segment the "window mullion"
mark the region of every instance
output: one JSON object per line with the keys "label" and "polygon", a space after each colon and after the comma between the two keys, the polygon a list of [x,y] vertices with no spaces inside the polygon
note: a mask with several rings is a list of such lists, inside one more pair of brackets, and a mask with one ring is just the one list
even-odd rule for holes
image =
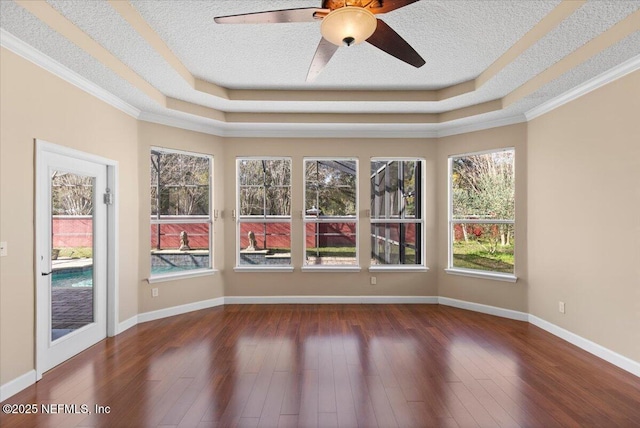
{"label": "window mullion", "polygon": [[457,224],[514,224],[516,220],[506,219],[453,219],[450,223]]}

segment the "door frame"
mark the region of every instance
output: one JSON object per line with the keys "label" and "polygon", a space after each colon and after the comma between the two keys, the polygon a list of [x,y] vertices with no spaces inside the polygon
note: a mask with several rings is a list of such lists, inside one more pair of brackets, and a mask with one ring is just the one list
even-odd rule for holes
{"label": "door frame", "polygon": [[34,253],[35,319],[35,357],[36,381],[40,380],[44,372],[39,354],[42,335],[51,333],[40,331],[39,320],[42,315],[37,309],[41,291],[38,286],[41,274],[41,264],[38,256],[51,249],[42,248],[44,239],[40,239],[46,231],[47,227],[43,223],[43,218],[48,216],[49,209],[48,205],[44,205],[48,189],[42,189],[43,174],[48,174],[44,165],[43,152],[52,153],[71,157],[103,165],[107,168],[107,185],[113,196],[113,204],[107,205],[106,213],[107,237],[106,241],[107,249],[106,259],[107,287],[106,311],[107,319],[107,337],[115,336],[118,332],[118,231],[119,227],[118,214],[119,197],[118,186],[118,162],[107,158],[45,141],[40,139],[35,139],[35,219],[35,249]]}

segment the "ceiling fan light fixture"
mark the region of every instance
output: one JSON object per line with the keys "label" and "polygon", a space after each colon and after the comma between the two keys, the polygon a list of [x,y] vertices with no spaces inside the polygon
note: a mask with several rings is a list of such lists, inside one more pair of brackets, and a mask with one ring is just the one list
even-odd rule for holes
{"label": "ceiling fan light fixture", "polygon": [[327,16],[323,18],[321,25],[321,35],[328,41],[338,46],[349,46],[360,43],[368,39],[374,32],[377,26],[377,19],[372,12],[362,7],[346,6],[332,11]]}

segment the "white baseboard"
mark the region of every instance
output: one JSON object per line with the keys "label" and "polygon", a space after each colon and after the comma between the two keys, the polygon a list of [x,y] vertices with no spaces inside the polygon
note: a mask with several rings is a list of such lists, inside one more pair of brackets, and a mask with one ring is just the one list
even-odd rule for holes
{"label": "white baseboard", "polygon": [[195,311],[223,305],[225,304],[225,298],[221,297],[197,302],[167,308],[149,312],[142,313],[137,316],[137,323],[142,323],[146,322]]}
{"label": "white baseboard", "polygon": [[0,402],[4,401],[28,387],[32,385],[36,382],[36,370],[32,370],[0,386]]}
{"label": "white baseboard", "polygon": [[138,324],[138,315],[136,315],[118,324],[116,334],[117,335],[133,327]]}
{"label": "white baseboard", "polygon": [[438,298],[434,296],[229,296],[224,298],[224,304],[438,304]]}
{"label": "white baseboard", "polygon": [[528,321],[532,324],[570,343],[608,362],[636,376],[640,377],[640,362],[632,360],[598,344],[533,315],[529,314]]}
{"label": "white baseboard", "polygon": [[454,307],[501,317],[521,321],[528,321],[529,314],[523,312],[507,309],[487,305],[455,299],[444,297],[438,297],[438,303],[442,305]]}

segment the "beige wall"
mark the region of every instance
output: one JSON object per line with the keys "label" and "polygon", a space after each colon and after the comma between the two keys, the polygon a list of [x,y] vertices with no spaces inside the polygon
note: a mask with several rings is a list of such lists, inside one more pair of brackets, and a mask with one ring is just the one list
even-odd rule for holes
{"label": "beige wall", "polygon": [[[640,214],[640,121],[636,118],[640,109],[640,71],[528,123],[443,138],[412,140],[223,138],[137,121],[8,51],[2,49],[0,137],[0,238],[9,243],[9,256],[0,258],[0,386],[34,368],[34,137],[119,161],[120,180],[119,321],[124,321],[138,314],[224,296],[344,295],[443,296],[530,313],[640,362]],[[504,147],[516,147],[516,284],[445,274],[447,262],[447,156]],[[210,154],[214,156],[214,207],[225,214],[214,224],[214,265],[221,271],[214,275],[152,284],[159,289],[159,297],[151,298],[149,247],[150,233],[149,147],[156,146]],[[293,161],[293,215],[292,233],[293,273],[235,273],[236,229],[230,212],[236,207],[235,161],[238,156],[290,156]],[[373,156],[426,158],[426,263],[431,271],[418,273],[368,272],[370,245],[368,234],[369,159]],[[303,225],[299,214],[303,209],[303,157],[354,157],[359,159],[360,226],[359,248],[362,271],[353,273],[303,272]],[[567,303],[567,313],[561,316],[557,310],[558,299]],[[369,285],[374,274],[379,283]]]}
{"label": "beige wall", "polygon": [[[236,232],[235,223],[229,215],[225,215],[225,233],[228,238],[225,244],[226,261],[224,275],[226,296],[313,295],[333,296],[342,295],[435,296],[437,291],[434,266],[436,262],[435,231],[435,165],[433,161],[435,153],[435,140],[285,139],[228,139],[225,149],[225,168],[227,172],[225,186],[225,213],[229,213],[235,206],[236,185],[234,175],[236,158],[244,156],[287,156],[292,158],[292,223],[291,236],[293,273],[256,273],[234,272],[236,245],[235,240]],[[370,160],[373,155],[378,156],[399,157],[403,156],[424,157],[426,161],[426,261],[431,271],[424,273],[372,273],[368,271],[370,253],[369,222],[365,211],[369,209],[370,181]],[[360,198],[359,255],[362,268],[361,272],[303,272],[299,269],[303,264],[303,224],[300,217],[303,209],[303,159],[305,157],[356,157],[359,162],[359,194]],[[377,278],[377,286],[370,285],[370,278],[374,274]]]}
{"label": "beige wall", "polygon": [[[528,140],[529,180],[528,207],[529,229],[529,307],[532,314],[640,362],[640,73],[635,72],[530,122]],[[566,302],[566,314],[559,314],[558,301]]]}
{"label": "beige wall", "polygon": [[119,161],[120,185],[118,191],[120,203],[119,320],[126,320],[138,312],[136,283],[138,278],[138,186],[137,124],[136,120],[12,53],[2,48],[0,79],[1,106],[0,117],[0,239],[8,242],[8,256],[0,258],[0,385],[34,369],[35,293],[34,268],[34,158],[35,138]]}
{"label": "beige wall", "polygon": [[[207,300],[223,296],[222,274],[218,273],[213,275],[151,284],[147,282],[150,272],[150,214],[151,210],[150,185],[150,149],[153,146],[213,155],[214,169],[213,209],[221,209],[224,199],[225,166],[221,139],[217,137],[146,122],[139,122],[139,160],[138,164],[140,205],[139,218],[139,237],[140,249],[137,260],[140,268],[139,272],[140,276],[136,283],[138,288],[139,313],[143,313],[175,306]],[[213,225],[214,239],[213,255],[215,267],[224,266],[224,249],[225,231],[222,225],[222,220],[217,220]],[[158,297],[151,298],[151,287],[158,288]]]}
{"label": "beige wall", "polygon": [[[437,186],[438,192],[437,203],[438,266],[438,291],[440,296],[452,298],[514,310],[527,312],[527,209],[527,123],[514,125],[447,137],[439,138],[437,146]],[[516,207],[515,222],[515,273],[518,278],[517,283],[504,282],[488,279],[465,277],[444,272],[448,262],[448,156],[502,148],[515,147],[515,174],[516,178],[515,189]]]}

